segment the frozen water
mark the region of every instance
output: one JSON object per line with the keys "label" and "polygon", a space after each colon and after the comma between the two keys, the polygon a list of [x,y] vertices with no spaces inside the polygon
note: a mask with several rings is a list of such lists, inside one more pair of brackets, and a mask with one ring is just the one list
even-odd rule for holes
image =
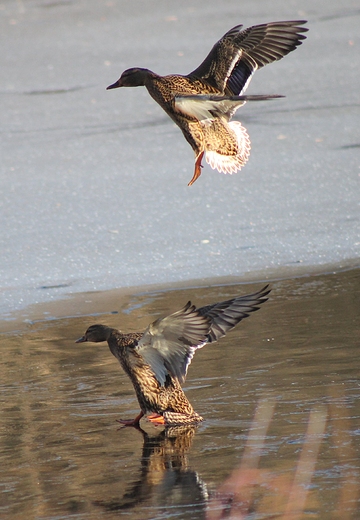
{"label": "frozen water", "polygon": [[[3,298],[0,310],[4,313],[69,293],[131,286],[262,273],[263,278],[300,265],[309,272],[324,265],[358,265],[360,246],[360,177],[359,32],[360,12],[354,1],[346,0],[340,5],[332,1],[257,2],[173,1],[40,1],[5,2],[0,6],[1,78],[0,82],[2,139],[0,188],[1,192],[1,287]],[[284,94],[287,98],[244,106],[236,114],[248,131],[253,145],[249,164],[234,176],[220,174],[205,164],[201,178],[190,188],[186,186],[193,174],[194,154],[178,129],[143,88],[104,90],[129,66],[145,66],[161,74],[189,72],[198,65],[218,38],[233,25],[299,18],[309,19],[308,39],[294,53],[256,73],[247,92],[253,94]]]}

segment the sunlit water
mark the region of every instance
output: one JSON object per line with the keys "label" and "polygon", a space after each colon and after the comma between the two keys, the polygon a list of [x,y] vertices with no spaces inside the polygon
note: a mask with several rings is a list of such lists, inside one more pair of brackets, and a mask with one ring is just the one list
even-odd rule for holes
{"label": "sunlit water", "polygon": [[[199,306],[260,288],[261,284],[214,287],[138,295],[119,302],[117,314],[39,322],[29,326],[27,332],[1,335],[0,514],[2,518],[30,519],[88,518],[181,519],[244,518],[255,519],[282,518],[359,519],[360,367],[360,274],[358,270],[338,274],[273,282],[270,300],[222,340],[197,352],[189,371],[185,391],[196,409],[206,420],[196,429],[162,431],[144,421],[144,432],[117,426],[116,418],[132,418],[139,411],[132,387],[105,344],[73,344],[89,324],[100,321],[127,331],[140,330],[158,316],[180,308],[189,298]],[[307,482],[299,484],[308,494],[299,516],[286,516],[296,472],[303,467],[308,460]],[[251,423],[260,406],[260,422]]]}

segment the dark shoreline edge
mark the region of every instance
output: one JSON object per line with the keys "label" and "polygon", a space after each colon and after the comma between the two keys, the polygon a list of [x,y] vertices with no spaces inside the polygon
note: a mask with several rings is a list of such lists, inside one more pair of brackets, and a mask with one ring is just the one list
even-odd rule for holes
{"label": "dark shoreline edge", "polygon": [[229,286],[269,283],[294,278],[306,278],[349,271],[354,271],[360,268],[360,259],[354,259],[332,264],[325,264],[317,266],[310,266],[301,264],[269,269],[243,274],[239,276],[219,277],[137,286],[117,288],[107,290],[72,293],[67,295],[59,295],[58,299],[42,303],[34,303],[23,309],[14,311],[0,317],[0,334],[7,333],[20,333],[26,331],[30,325],[39,324],[55,320],[77,318],[81,317],[107,315],[116,313],[113,307],[123,306],[131,299],[145,295],[149,297],[156,294],[179,291]]}

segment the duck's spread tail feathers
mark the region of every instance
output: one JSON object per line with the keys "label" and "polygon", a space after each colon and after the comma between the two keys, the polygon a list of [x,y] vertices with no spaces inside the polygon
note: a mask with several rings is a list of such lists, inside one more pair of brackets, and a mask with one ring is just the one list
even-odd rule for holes
{"label": "duck's spread tail feathers", "polygon": [[231,174],[235,173],[245,165],[250,155],[251,144],[249,136],[246,129],[241,124],[239,121],[233,121],[227,124],[231,132],[235,137],[237,146],[235,153],[227,154],[226,155],[213,150],[206,150],[206,161],[212,168],[217,170],[222,173],[227,174],[227,173]]}

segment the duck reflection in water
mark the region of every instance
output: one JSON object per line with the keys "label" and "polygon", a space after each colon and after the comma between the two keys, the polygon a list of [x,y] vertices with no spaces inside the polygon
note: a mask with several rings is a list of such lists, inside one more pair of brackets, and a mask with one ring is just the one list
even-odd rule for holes
{"label": "duck reflection in water", "polygon": [[267,434],[274,414],[276,399],[272,396],[260,399],[244,445],[240,463],[217,489],[208,490],[205,482],[196,471],[190,468],[187,459],[197,427],[191,425],[165,428],[158,436],[151,435],[138,427],[143,436],[144,443],[140,463],[141,467],[139,479],[133,481],[129,490],[120,499],[92,501],[94,505],[99,506],[108,511],[117,511],[135,509],[140,507],[148,519],[149,508],[156,507],[158,513],[172,506],[177,513],[181,507],[182,518],[188,518],[187,512],[191,510],[191,518],[211,520],[220,520],[226,518],[241,520],[253,518],[253,514],[270,515],[272,519],[281,515],[281,520],[288,520],[302,517],[309,492],[317,458],[324,435],[327,418],[326,408],[322,406],[311,409],[302,449],[293,476],[267,467],[261,467],[260,460],[266,446]]}
{"label": "duck reflection in water", "polygon": [[[93,501],[94,505],[102,507],[108,511],[127,510],[132,509],[147,501],[162,507],[171,506],[188,506],[192,508],[197,507],[204,513],[208,496],[205,483],[199,477],[197,473],[188,467],[187,454],[191,447],[197,426],[186,426],[168,427],[156,436],[149,434],[139,427],[138,430],[142,433],[144,442],[140,462],[141,469],[139,478],[133,482],[128,491],[119,499]],[[149,507],[148,503],[143,507]]]}

